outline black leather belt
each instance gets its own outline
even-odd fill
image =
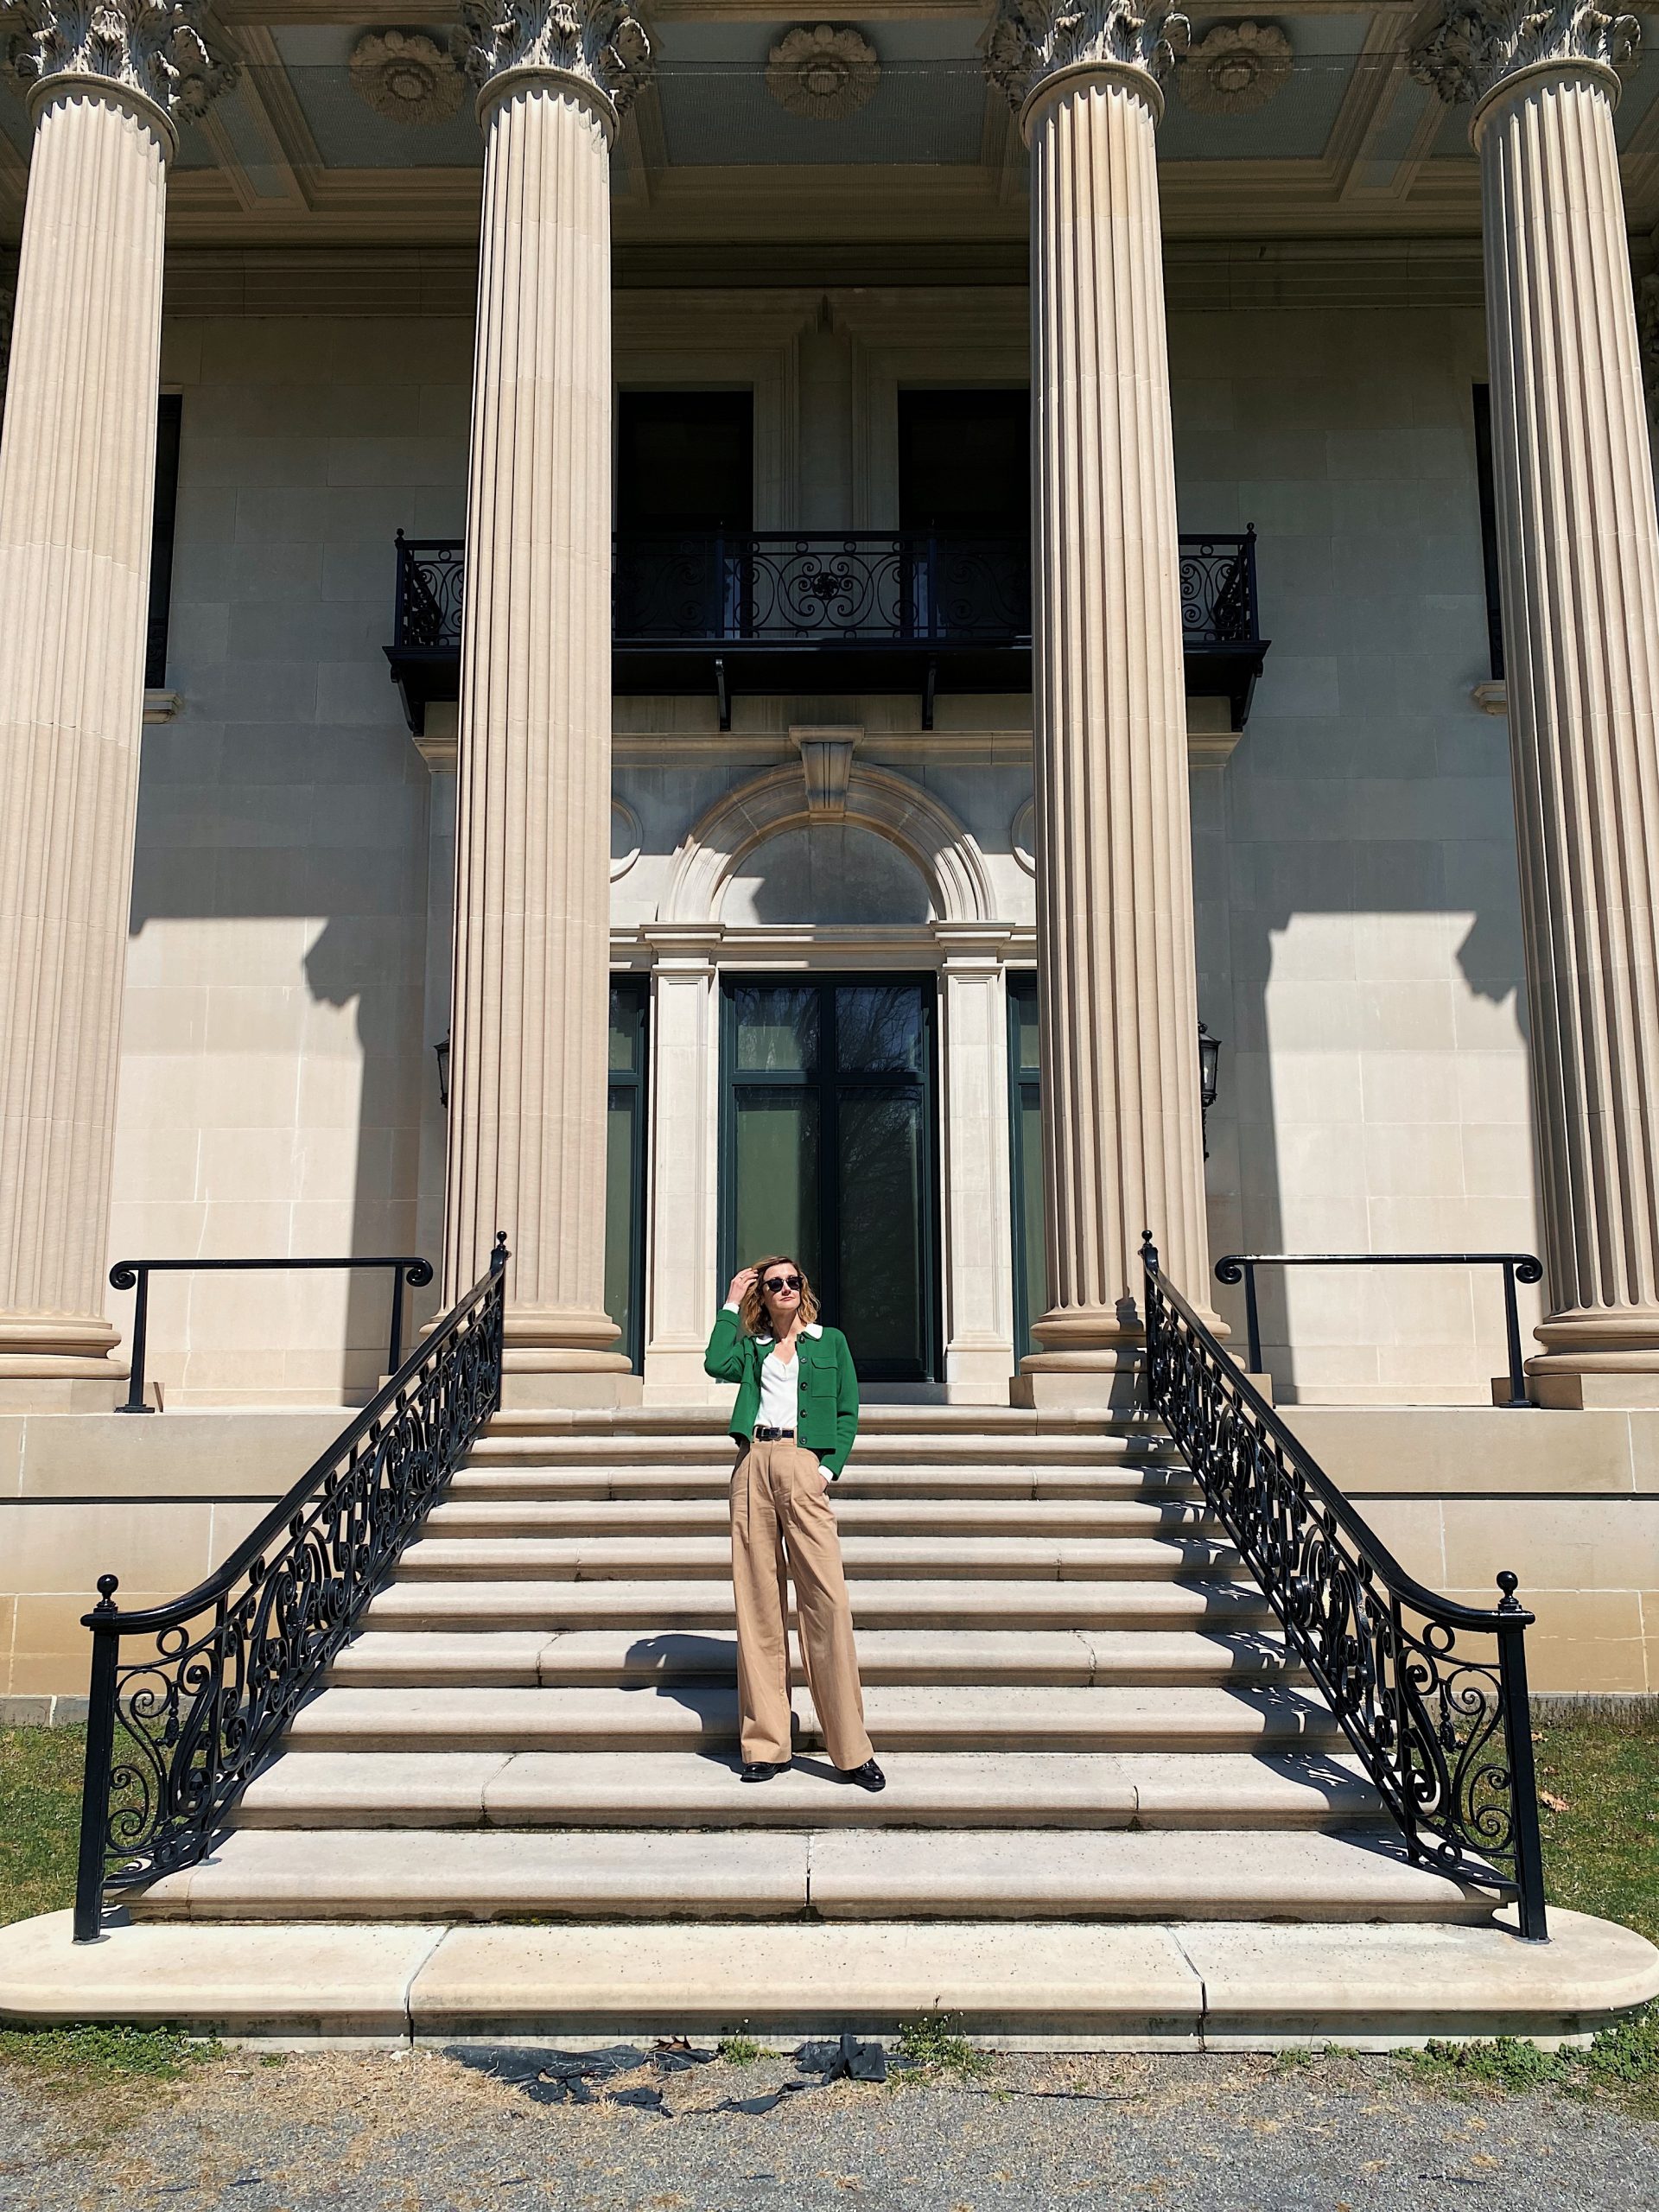
[[[792,1440],[796,1433],[793,1428],[778,1428],[757,1424],[752,1432],[754,1440],[769,1442],[778,1440]]]

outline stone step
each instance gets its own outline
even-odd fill
[[[1142,1414],[1103,1412],[1099,1409],[885,1402],[867,1391],[860,1412],[860,1436],[912,1440],[1022,1440],[1042,1450],[1081,1440],[1169,1442],[1164,1425]],[[490,1438],[536,1436],[554,1439],[644,1438],[673,1441],[682,1437],[726,1435],[733,1391],[728,1389],[718,1402],[682,1406],[639,1404],[612,1408],[503,1408],[491,1418]]]
[[[505,1916],[601,1921],[982,1918],[1026,1921],[1491,1921],[1494,1897],[1411,1863],[1388,1834],[1314,1832],[1281,1836],[1264,1852],[1259,1833],[1214,1830],[1183,1837],[1118,1830],[1085,1834],[1013,1828],[931,1833],[834,1829],[701,1834],[656,1830],[523,1834],[485,1830],[240,1831],[223,1840],[204,1863],[164,1877],[129,1902],[135,1918],[207,1920],[486,1920]]]
[[[826,1761],[803,1760],[762,1786],[741,1783],[735,1758],[687,1751],[554,1752],[296,1751],[279,1758],[250,1784],[235,1815],[238,1827],[296,1828],[491,1827],[507,1828],[973,1827],[1269,1829],[1279,1832],[1380,1821],[1381,1801],[1351,1753],[1288,1749],[1262,1752],[908,1752],[887,1762],[887,1789],[875,1795],[832,1781]]]
[[[1144,1580],[1226,1572],[1236,1560],[1231,1547],[1197,1538],[1158,1537],[883,1536],[854,1535],[840,1546],[848,1580],[892,1577],[964,1580]],[[399,1579],[572,1580],[730,1577],[730,1538],[722,1536],[632,1537],[423,1537],[410,1547],[398,1567]]]
[[[904,1499],[864,1496],[840,1488],[831,1495],[836,1522],[844,1539],[854,1536],[1007,1536],[1024,1539],[1192,1535],[1224,1541],[1224,1532],[1198,1500]],[[599,1501],[482,1498],[464,1495],[448,1497],[429,1514],[426,1529],[434,1539],[651,1537],[713,1536],[726,1541],[730,1529],[726,1497]]]
[[[852,1611],[858,1631],[925,1625],[1017,1630],[1079,1628],[1158,1630],[1196,1625],[1268,1626],[1272,1610],[1253,1582],[1211,1577],[1154,1581],[878,1580],[849,1583]],[[413,1630],[590,1629],[603,1626],[637,1630],[640,1634],[732,1627],[734,1606],[729,1579],[626,1580],[444,1580],[435,1575],[395,1581],[372,1600],[365,1616],[370,1627]],[[405,1556],[405,1568],[422,1548],[416,1545]]]
[[[1278,1640],[1256,1631],[995,1630],[935,1629],[870,1630],[859,1637],[859,1670],[863,1683],[1148,1683],[1303,1679]],[[624,1630],[566,1630],[549,1636],[537,1630],[400,1631],[372,1627],[338,1655],[330,1680],[358,1685],[638,1686],[672,1681],[736,1680],[735,1637],[672,1630],[644,1636]],[[796,1650],[794,1679],[805,1680]]]
[[[836,1497],[967,1500],[995,1499],[1160,1500],[1197,1498],[1199,1487],[1185,1465],[1134,1461],[1101,1466],[1055,1467],[1022,1465],[906,1466],[873,1464],[861,1454],[854,1459],[836,1493]],[[446,1499],[563,1500],[728,1498],[732,1464],[730,1451],[707,1466],[532,1465],[476,1456],[454,1474],[445,1493]]]
[[[562,2044],[747,2033],[782,2045],[845,2030],[884,2037],[928,2016],[993,2047],[1259,2050],[1326,2043],[1374,2049],[1436,2037],[1587,2036],[1659,1993],[1659,1951],[1632,1931],[1557,1908],[1548,1946],[1519,1942],[1507,1925],[1276,1924],[1255,1921],[1117,1925],[1012,1921],[792,1922],[772,1927],[762,1942],[745,1922],[505,1927],[396,1922],[331,1925],[115,1924],[104,1942],[75,1947],[67,1911],[0,1928],[0,2021],[26,2027],[115,2021],[231,2037],[358,2038],[395,2044],[499,2036]]]
[[[1185,1467],[1179,1451],[1163,1433],[1087,1433],[1054,1437],[987,1433],[968,1428],[938,1433],[874,1432],[862,1418],[854,1465],[893,1468],[998,1469],[1006,1466],[1083,1471],[1137,1466]],[[505,1431],[498,1420],[471,1448],[470,1465],[665,1468],[721,1465],[729,1472],[737,1446],[726,1427],[653,1433]]]
[[[1325,1706],[1290,1687],[1129,1688],[875,1685],[865,1698],[867,1724],[879,1752],[932,1750],[1247,1750],[1297,1744],[1336,1748],[1343,1739]],[[328,1688],[296,1715],[286,1740],[295,1750],[421,1750],[732,1749],[737,1739],[735,1687],[705,1681],[671,1690],[515,1688]],[[801,1749],[817,1750],[823,1742],[809,1697],[797,1690],[794,1707]]]

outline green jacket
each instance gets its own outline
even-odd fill
[[[797,1441],[817,1455],[825,1471],[836,1480],[853,1447],[857,1430],[859,1399],[854,1365],[845,1338],[838,1330],[811,1323],[798,1337],[796,1356],[800,1363]],[[730,1433],[741,1442],[748,1442],[760,1409],[760,1368],[774,1340],[769,1336],[753,1338],[741,1335],[738,1313],[724,1306],[716,1319],[705,1355],[705,1371],[715,1379],[740,1385],[731,1416]]]

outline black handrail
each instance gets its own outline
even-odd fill
[[[148,1324],[149,1277],[156,1272],[203,1272],[392,1269],[392,1294],[389,1335],[388,1374],[395,1374],[402,1363],[404,1287],[424,1287],[434,1279],[431,1264],[419,1255],[357,1258],[308,1257],[154,1259],[118,1261],[110,1270],[109,1283],[117,1289],[136,1289],[131,1340],[130,1386],[126,1401],[115,1410],[126,1414],[154,1411],[144,1402]]]
[[[1517,1602],[1514,1573],[1499,1573],[1500,1605],[1485,1611],[1435,1595],[1407,1573],[1161,1272],[1150,1234],[1142,1237],[1148,1407],[1166,1425],[1229,1535],[1356,1751],[1416,1863],[1518,1900],[1521,1935],[1541,1942],[1548,1935],[1523,1634],[1535,1618]],[[1494,1637],[1495,1660],[1470,1657],[1459,1637]]]
[[[94,1637],[73,1929],[79,1943],[97,1939],[105,1894],[140,1885],[205,1856],[246,1787],[400,1558],[473,1440],[499,1405],[506,1242],[499,1234],[488,1269],[304,1476],[206,1581],[168,1605],[123,1614],[115,1605],[116,1576],[99,1578],[99,1605],[82,1620]],[[122,1639],[138,1637],[149,1647],[124,1664]]]
[[[1542,1262],[1535,1255],[1515,1252],[1442,1253],[1410,1252],[1344,1254],[1227,1254],[1215,1264],[1216,1280],[1229,1285],[1244,1284],[1249,1370],[1256,1375],[1263,1372],[1255,1272],[1257,1266],[1496,1266],[1503,1269],[1510,1389],[1509,1408],[1535,1408],[1535,1402],[1528,1395],[1515,1284],[1535,1284],[1542,1280]]]

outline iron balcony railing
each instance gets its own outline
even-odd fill
[[[1500,1605],[1486,1611],[1440,1597],[1410,1577],[1163,1274],[1149,1234],[1142,1242],[1148,1408],[1166,1427],[1236,1549],[1281,1622],[1287,1646],[1306,1668],[1358,1756],[1414,1861],[1517,1902],[1522,1936],[1542,1941],[1548,1933],[1523,1635],[1535,1618],[1517,1602],[1514,1573],[1499,1573]]]
[[[618,691],[713,692],[727,721],[732,692],[815,685],[840,690],[919,689],[927,727],[937,690],[1025,690],[1031,683],[1031,575],[1028,543],[1021,537],[927,531],[715,531],[620,536],[613,552],[613,685]],[[1243,724],[1268,645],[1260,634],[1254,529],[1240,534],[1182,537],[1179,584],[1189,691],[1229,696],[1236,728]],[[427,702],[456,696],[465,566],[461,541],[407,538],[398,532],[391,664],[414,728],[422,728]]]
[[[434,1329],[329,1449],[206,1581],[170,1605],[124,1614],[116,1605],[117,1576],[99,1579],[99,1604],[83,1621],[93,1640],[74,1926],[77,1942],[98,1937],[105,1898],[199,1860],[211,1849],[238,1799],[399,1560],[479,1432],[499,1406],[506,1243],[499,1235],[488,1272]]]

